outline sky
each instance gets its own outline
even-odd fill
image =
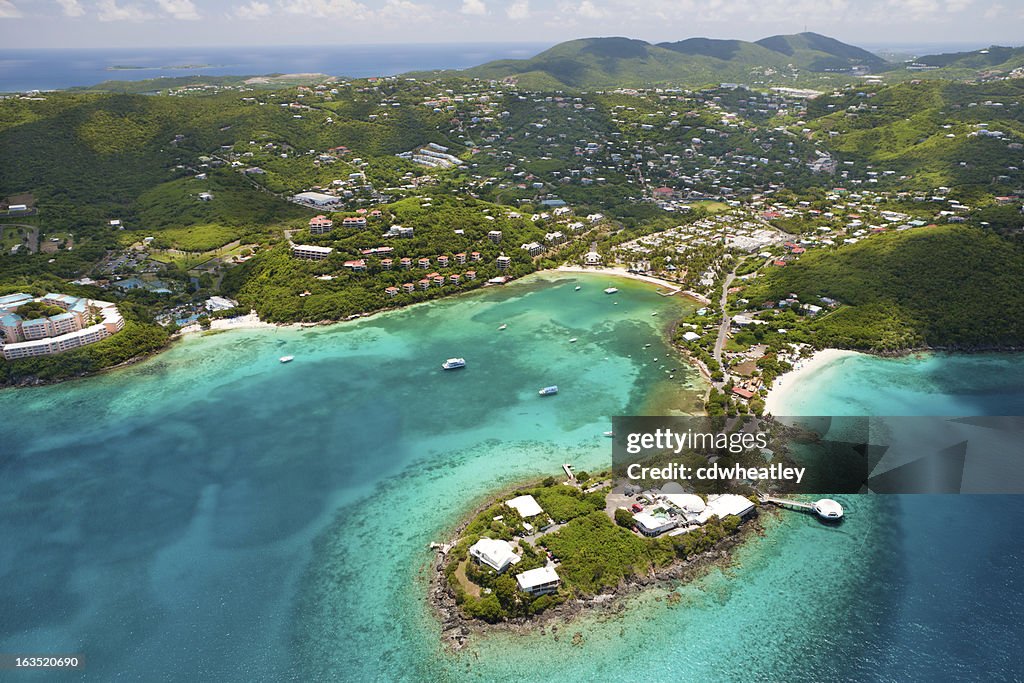
[[[555,42],[584,37],[619,35],[656,42],[699,36],[753,40],[775,34],[814,31],[854,44],[899,46],[945,43],[1021,45],[1024,41],[1024,1],[1020,0],[0,0],[0,47],[157,47],[242,45],[294,45],[485,42]]]

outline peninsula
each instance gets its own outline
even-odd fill
[[[586,608],[614,604],[614,599],[645,587],[693,577],[703,567],[726,556],[721,552],[735,545],[745,534],[758,529],[758,498],[733,494],[703,495],[642,490],[637,485],[615,484],[608,474],[576,473],[566,464],[567,479],[558,481],[553,477],[503,493],[478,510],[459,527],[452,542],[431,545],[439,553],[430,596],[441,618],[446,642],[460,648],[476,624],[501,624],[512,629],[538,619],[553,623],[564,622]]]

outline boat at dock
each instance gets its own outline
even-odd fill
[[[465,359],[461,358],[450,358],[441,365],[444,370],[450,370],[462,368],[466,367],[466,363]]]
[[[538,393],[541,396],[547,396],[554,395],[558,393],[558,388],[555,384],[541,389]]]
[[[613,294],[618,292],[619,291],[617,288],[613,287],[609,287],[604,290],[605,295],[606,294]]]
[[[282,363],[288,363],[294,360],[294,356],[283,356],[279,358],[279,362]]]

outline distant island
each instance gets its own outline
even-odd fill
[[[106,71],[148,70],[195,70],[209,68],[223,67],[225,65],[201,64],[186,64],[182,65],[143,66],[135,65],[114,65],[106,67]]]

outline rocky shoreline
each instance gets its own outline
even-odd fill
[[[652,570],[648,575],[627,578],[612,590],[596,595],[570,599],[535,616],[517,618],[493,624],[465,616],[456,602],[454,593],[447,582],[444,571],[449,545],[438,549],[431,570],[428,599],[440,623],[442,644],[454,651],[462,650],[474,636],[497,631],[509,633],[551,635],[557,640],[562,629],[571,626],[573,621],[584,614],[592,614],[609,616],[624,612],[629,597],[660,588],[668,590],[667,600],[672,603],[675,588],[681,583],[693,581],[712,567],[725,567],[731,562],[733,549],[752,536],[765,533],[761,515],[778,513],[768,508],[757,507],[751,517],[743,522],[735,534],[724,539],[712,549],[685,559],[677,559],[669,566]],[[452,538],[457,540],[473,518],[493,501],[489,501],[460,524]],[[573,634],[574,641],[582,638],[582,633]]]

